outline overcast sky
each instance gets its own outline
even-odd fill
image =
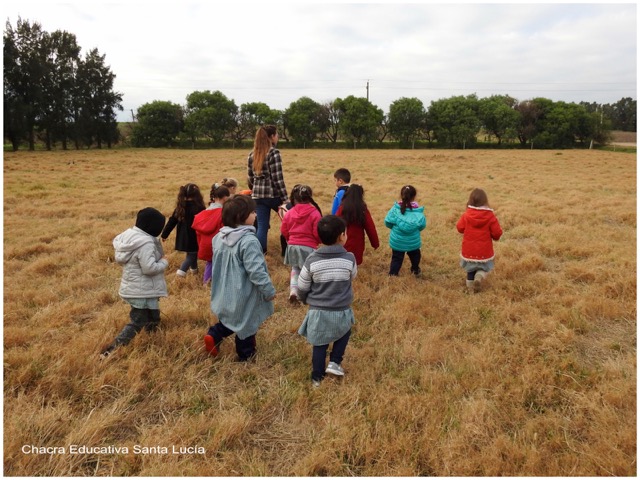
[[[321,102],[352,95],[366,98],[369,83],[369,100],[387,113],[392,102],[403,97],[418,97],[427,108],[433,100],[476,93],[480,99],[495,94],[507,94],[520,100],[543,97],[556,101],[614,103],[624,97],[637,98],[637,7],[635,3],[603,4],[517,3],[495,4],[475,3],[433,4],[309,3],[181,1],[50,1],[4,0],[2,8],[8,21],[15,27],[18,17],[31,23],[39,22],[47,33],[62,29],[74,34],[83,54],[96,47],[116,77],[114,89],[123,94],[122,120],[131,119],[131,110],[158,99],[184,105],[189,92],[219,90],[238,105],[258,100],[280,110],[304,95]]]

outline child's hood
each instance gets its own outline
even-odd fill
[[[491,221],[494,216],[494,212],[491,208],[485,207],[478,207],[468,206],[466,213],[467,221],[470,225],[477,228],[481,228],[487,225]]]
[[[223,243],[229,246],[233,246],[245,235],[249,233],[255,233],[255,227],[248,225],[242,225],[235,228],[225,226],[221,228],[218,235]]]
[[[127,262],[134,252],[144,245],[149,244],[153,244],[160,243],[154,237],[137,227],[132,227],[123,232],[115,237],[113,241],[113,245],[115,250],[115,259],[117,263]]]
[[[295,205],[292,209],[287,212],[288,220],[294,224],[299,225],[305,224],[309,220],[309,216],[317,210],[315,206],[309,203],[300,203]]]

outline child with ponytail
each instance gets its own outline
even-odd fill
[[[322,216],[320,208],[313,198],[311,186],[306,185],[295,185],[291,193],[291,199],[293,206],[284,214],[281,225],[281,233],[287,243],[284,259],[284,263],[291,266],[290,289],[289,299],[291,303],[298,304],[298,279],[301,269],[309,255],[315,251],[321,242],[317,228],[318,223]]]
[[[421,270],[419,266],[421,258],[421,231],[426,228],[426,218],[424,214],[424,207],[418,205],[416,201],[417,191],[412,185],[406,185],[401,188],[400,201],[394,204],[385,217],[385,226],[391,229],[389,241],[392,252],[392,256],[389,273],[390,276],[398,276],[406,253],[411,263],[411,273],[417,277],[421,276]]]

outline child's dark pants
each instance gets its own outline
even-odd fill
[[[392,256],[390,268],[389,275],[397,276],[398,275],[403,263],[405,252],[410,259],[411,265],[411,272],[415,275],[419,274],[420,270],[419,266],[421,258],[421,253],[420,248],[412,251],[407,252],[392,250]]]
[[[132,306],[130,313],[130,323],[125,326],[115,339],[113,343],[114,346],[127,345],[143,328],[149,332],[155,331],[159,325],[160,321],[160,310],[148,309],[139,309]]]
[[[236,334],[235,340],[236,351],[240,361],[244,361],[248,360],[256,354],[256,339],[254,334],[244,339],[240,339]],[[213,337],[216,345],[219,345],[223,339],[235,333],[234,332],[219,322],[218,323],[210,327],[207,334]]]
[[[318,346],[313,346],[312,355],[312,380],[320,380],[325,376],[326,360],[326,355],[329,345],[330,344]],[[329,357],[330,361],[338,364],[342,363],[343,358],[351,333],[351,328],[343,337],[333,342],[333,346]]]

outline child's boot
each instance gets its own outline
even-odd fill
[[[475,293],[474,282],[473,280],[466,280],[466,284],[467,292],[471,294]]]
[[[482,270],[479,270],[475,272],[473,283],[473,287],[475,292],[479,292],[480,290],[482,281],[486,278],[487,274],[488,273]]]

